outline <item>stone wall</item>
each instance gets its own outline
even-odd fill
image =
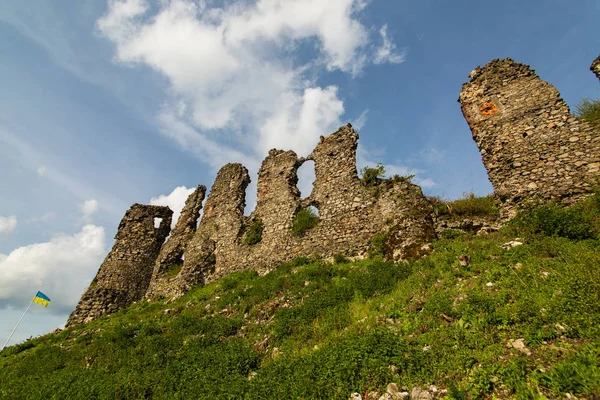
[[[179,296],[195,285],[207,283],[235,271],[253,269],[262,274],[269,272],[282,263],[300,256],[330,258],[338,254],[350,257],[364,257],[369,249],[374,235],[378,233],[386,233],[386,248],[390,259],[398,260],[418,257],[427,251],[427,245],[435,236],[432,218],[432,207],[424,197],[420,188],[404,179],[386,180],[373,187],[367,187],[359,180],[356,169],[357,134],[349,125],[341,128],[335,133],[321,139],[319,144],[306,159],[298,158],[293,151],[271,150],[262,164],[258,176],[258,193],[256,210],[248,217],[244,217],[245,190],[250,180],[246,168],[239,164],[228,164],[219,171],[207,200],[199,228],[185,249],[183,266],[169,287],[163,287],[163,291],[152,293],[167,296]],[[308,206],[317,207],[320,223],[301,237],[292,236],[291,230],[297,211]],[[297,169],[307,160],[314,160],[316,178],[313,191],[309,197],[302,201],[297,185]],[[247,228],[258,220],[263,224],[261,240],[255,244],[244,244]]]
[[[110,252],[100,267],[99,271],[68,320],[66,327],[89,321],[103,315],[115,312],[142,298],[148,289],[156,259],[163,244],[170,230],[172,212],[168,207],[134,204],[126,213],[119,225],[114,244]],[[154,222],[155,218],[162,218],[159,227],[155,229]]]
[[[183,260],[184,250],[196,231],[203,201],[205,197],[206,189],[205,185],[199,185],[190,195],[186,201],[176,224],[169,237],[162,247],[156,261],[153,272],[150,285],[145,296],[149,298],[163,291],[163,287],[170,287],[172,279],[177,275],[178,270],[183,264]]]
[[[600,78],[600,56],[596,59],[595,59],[590,68],[595,74],[598,78],[599,80]]]
[[[557,198],[567,202],[576,201],[590,191],[600,170],[600,138],[598,126],[594,126],[573,116],[557,90],[551,85],[541,80],[529,66],[515,62],[510,59],[496,60],[477,68],[468,76],[472,79],[463,85],[459,99],[463,114],[471,129],[473,137],[481,152],[483,161],[496,194],[503,201],[505,218],[514,215],[517,206],[529,200]]]

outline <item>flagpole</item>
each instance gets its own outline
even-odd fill
[[[15,327],[12,331],[5,343],[0,351],[4,350],[5,346],[6,347],[14,333],[20,324],[30,307],[33,303],[33,299],[32,299],[28,306]]]

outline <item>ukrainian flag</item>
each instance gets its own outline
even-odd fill
[[[33,298],[32,302],[39,304],[45,307],[47,307],[50,303],[51,302],[50,298],[46,296],[46,295],[39,291],[38,291],[34,298]]]

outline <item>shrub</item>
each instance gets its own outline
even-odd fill
[[[377,163],[376,167],[370,167],[366,166],[360,170],[360,174],[361,178],[360,178],[364,185],[368,187],[372,187],[376,185],[380,179],[385,175],[385,168],[381,163]]]
[[[580,118],[589,122],[593,122],[600,121],[600,99],[596,99],[594,100],[587,98],[580,101],[575,107],[575,115]]]
[[[375,234],[371,240],[371,246],[369,250],[368,249],[368,254],[369,258],[379,258],[384,259],[386,255],[386,249],[385,244],[387,237],[386,233],[381,232],[376,234]]]
[[[262,234],[264,226],[262,220],[258,218],[255,218],[247,229],[245,235],[243,243],[247,245],[252,245],[256,244],[260,242],[262,238]]]
[[[297,237],[302,237],[309,230],[314,227],[318,224],[319,219],[315,211],[312,208],[308,207],[299,210],[295,216],[292,228],[292,234]]]
[[[520,233],[540,234],[551,236],[557,236],[575,240],[589,239],[598,237],[600,230],[600,193],[597,193],[592,196],[571,207],[567,207],[556,203],[539,204],[521,212],[511,223]]]
[[[389,179],[390,182],[394,182],[398,183],[403,182],[412,183],[412,179],[416,176],[412,174],[407,175],[403,175],[393,174]]]
[[[430,197],[429,200],[438,216],[447,215],[453,215],[461,217],[488,216],[497,216],[499,211],[492,196],[492,195],[477,197],[472,193],[465,193],[462,198],[452,201],[445,201],[436,197]]]
[[[334,262],[337,264],[349,263],[349,259],[344,256],[345,255],[339,254],[335,254],[334,257]]]

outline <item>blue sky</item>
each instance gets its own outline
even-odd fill
[[[34,305],[11,343],[49,331],[63,324],[110,249],[117,226],[126,209],[134,202],[170,205],[177,213],[190,190],[201,183],[210,186],[218,168],[228,162],[244,162],[253,176],[270,147],[292,149],[304,157],[322,136],[351,120],[360,133],[359,166],[383,162],[390,173],[414,174],[426,193],[453,199],[465,192],[488,194],[492,189],[456,98],[470,71],[495,58],[509,57],[532,66],[542,78],[556,86],[571,107],[584,97],[600,97],[599,84],[588,68],[600,51],[597,23],[600,18],[600,4],[596,0],[475,2],[457,1],[310,0],[210,1],[80,0],[76,2],[24,0],[0,3],[0,307],[0,339],[2,343],[37,289],[54,300],[47,309]],[[300,169],[303,196],[311,190],[311,172],[309,166]],[[247,192],[248,214],[256,198],[254,184]]]

